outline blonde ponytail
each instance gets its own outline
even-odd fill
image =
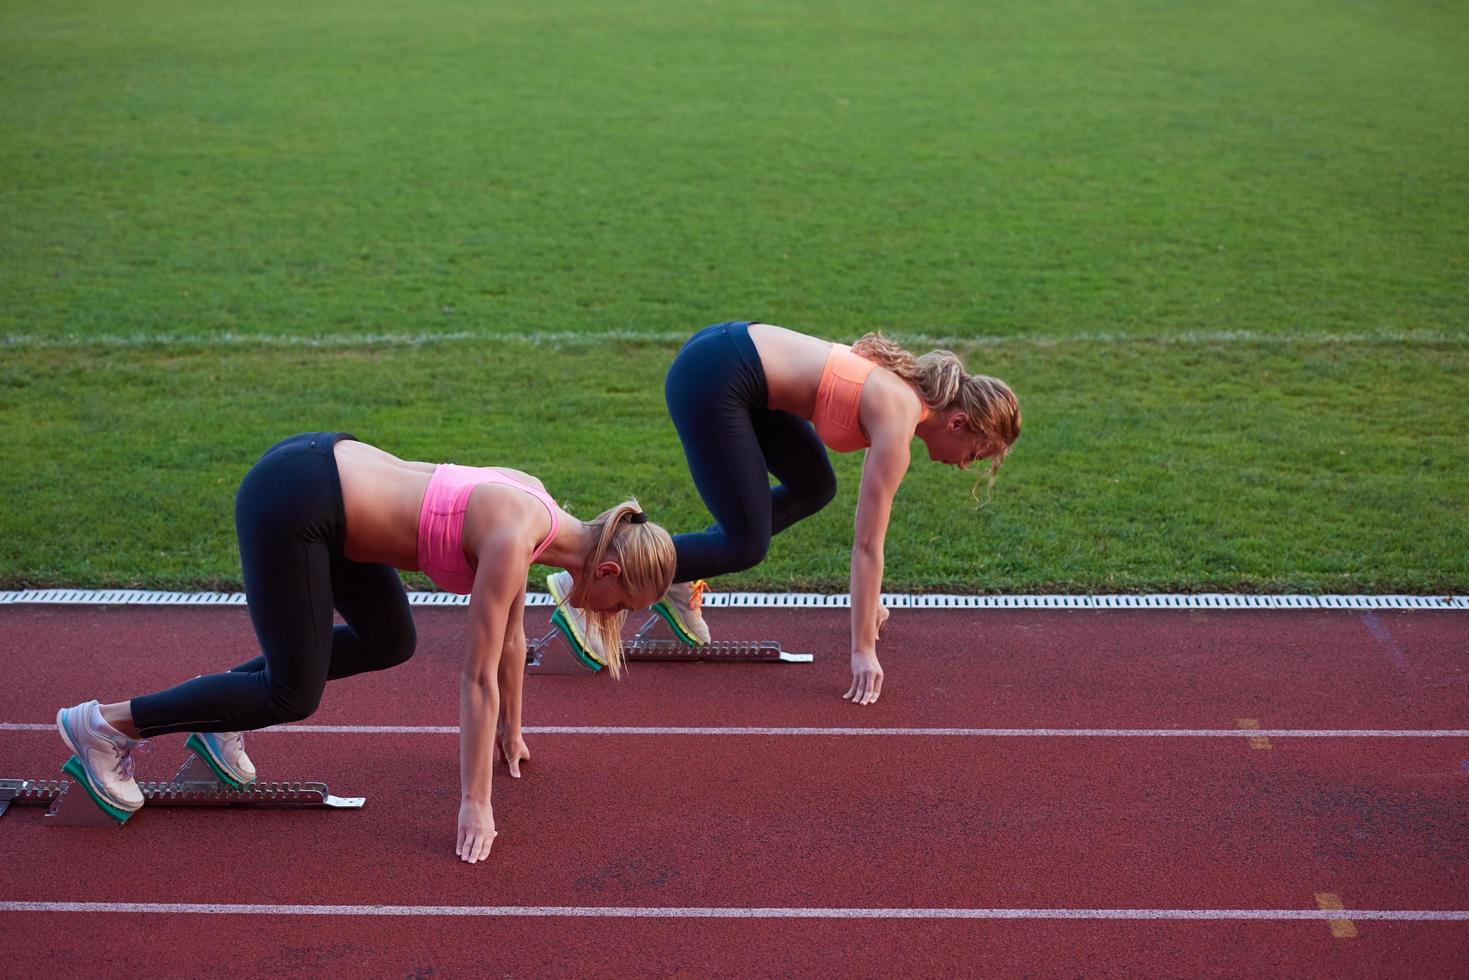
[[[852,352],[892,371],[914,388],[929,409],[936,412],[947,408],[956,398],[965,378],[962,362],[952,351],[936,350],[916,358],[905,349],[879,332],[873,332],[865,335],[852,345]]]
[[[854,353],[892,371],[913,387],[929,410],[936,413],[953,408],[965,413],[969,429],[988,443],[988,489],[992,489],[1000,466],[1020,434],[1021,414],[1018,399],[1006,383],[994,377],[966,374],[959,357],[949,350],[936,350],[917,357],[879,332],[870,332],[851,345]],[[972,494],[978,499],[977,482]]]
[[[587,524],[597,540],[582,571],[588,578],[610,552],[621,568],[622,587],[630,596],[659,598],[666,593],[675,571],[676,555],[670,535],[659,525],[649,522],[635,499],[629,499],[605,511]],[[589,629],[595,630],[607,659],[607,666],[614,679],[621,676],[625,664],[621,636],[625,612],[599,613],[588,610],[586,614]]]

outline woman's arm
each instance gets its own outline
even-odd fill
[[[522,697],[527,645],[523,619],[524,615],[525,589],[523,584],[514,600],[508,617],[498,672],[501,707],[497,733],[499,749],[512,777],[520,778],[520,763],[531,759],[522,734]]]
[[[500,707],[498,668],[506,632],[508,615],[524,582],[525,554],[523,544],[512,535],[491,535],[479,546],[477,571],[471,594],[468,643],[460,681],[460,745],[461,803],[455,854],[471,864],[488,856],[495,834],[491,797],[494,734]]]
[[[872,444],[865,457],[855,521],[850,580],[851,604],[851,644],[852,685],[843,697],[857,704],[870,704],[880,696],[883,676],[876,654],[884,557],[884,543],[893,500],[910,463],[909,440],[900,432],[873,433]]]

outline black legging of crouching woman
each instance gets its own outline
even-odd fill
[[[765,372],[744,320],[712,325],[695,334],[683,347],[665,378],[665,396],[670,415],[681,440],[693,480],[715,523],[703,531],[673,535],[677,564],[674,582],[684,582],[736,572],[758,565],[766,556],[772,536],[825,507],[836,495],[836,479],[823,445],[809,422],[789,412],[769,409]],[[772,488],[768,474],[772,474],[781,482]]]

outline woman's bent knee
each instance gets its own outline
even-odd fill
[[[728,553],[728,560],[729,566],[726,571],[732,573],[754,567],[764,560],[768,552],[769,544],[769,538],[734,543]]]
[[[831,503],[835,498],[837,490],[837,482],[834,474],[829,469],[823,477],[809,487],[802,495],[807,507],[807,516],[813,515]]]
[[[410,618],[378,643],[373,658],[381,669],[397,666],[411,659],[416,649],[416,628]]]
[[[314,714],[319,706],[322,692],[317,692],[313,695],[307,694],[284,694],[272,692],[270,704],[274,717],[274,723],[281,724],[302,721]]]

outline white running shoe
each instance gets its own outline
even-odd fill
[[[701,607],[703,594],[709,589],[704,579],[689,583],[675,583],[670,586],[666,594],[652,606],[653,612],[659,616],[682,642],[689,646],[707,645],[711,640],[710,630],[702,615]]]
[[[73,707],[60,709],[56,720],[57,728],[63,740],[74,754],[63,769],[83,786],[97,805],[119,822],[124,821],[144,805],[144,796],[135,779],[132,751],[145,743],[126,737],[101,720],[99,703],[94,700]]]
[[[600,639],[588,626],[584,611],[570,604],[567,600],[573,585],[573,578],[570,572],[563,570],[547,576],[548,588],[557,607],[552,616],[552,623],[560,629],[572,647],[573,651],[584,664],[594,670],[599,670],[606,666],[607,660]]]
[[[238,789],[256,780],[256,769],[245,751],[243,733],[235,732],[217,733],[191,733],[186,746],[204,761],[224,785]]]

